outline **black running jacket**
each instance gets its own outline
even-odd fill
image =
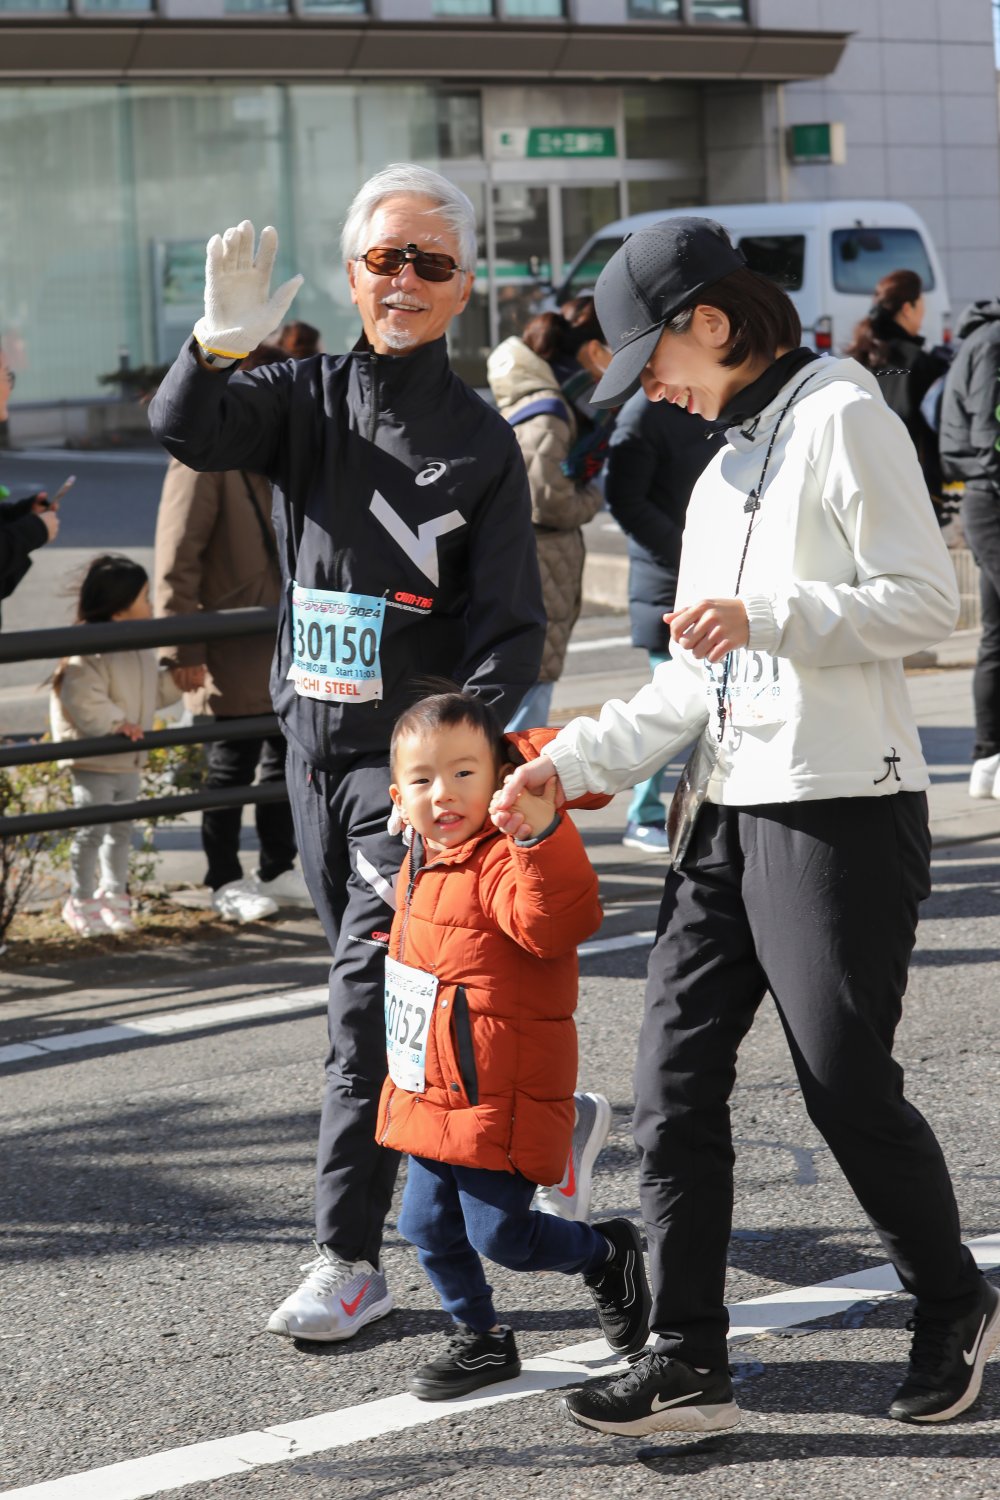
[[[284,730],[311,765],[333,770],[360,760],[384,760],[398,714],[426,691],[422,678],[446,677],[487,698],[504,724],[538,676],[545,626],[526,474],[515,436],[507,423],[451,371],[443,337],[404,356],[384,356],[365,349],[227,374],[202,367],[190,343],[178,356],[149,407],[152,431],[172,455],[199,472],[241,468],[266,475],[274,485],[274,524],[285,584],[271,678],[271,697]],[[300,695],[287,676],[293,661],[292,592],[320,590],[385,599],[379,658],[384,692],[376,701],[322,700]]]

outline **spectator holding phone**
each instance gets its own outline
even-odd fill
[[[59,531],[58,499],[50,503],[46,492],[39,492],[23,499],[0,504],[0,600],[7,598],[22,580],[32,564],[31,554],[55,538]]]

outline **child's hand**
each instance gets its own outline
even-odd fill
[[[141,740],[144,736],[144,730],[140,724],[126,721],[118,726],[115,732],[124,735],[132,741],[136,741]]]
[[[522,841],[536,837],[552,824],[557,812],[557,778],[553,775],[536,792],[522,791],[512,806],[507,808],[499,806],[502,790],[495,793],[490,805],[490,816],[495,826],[509,836]]]

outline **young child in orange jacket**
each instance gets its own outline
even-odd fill
[[[455,1327],[441,1354],[412,1373],[408,1386],[422,1400],[450,1399],[520,1373],[513,1332],[499,1323],[479,1255],[512,1269],[583,1275],[608,1344],[616,1353],[635,1353],[647,1342],[650,1301],[638,1229],[624,1218],[593,1226],[531,1209],[537,1185],[554,1184],[563,1174],[573,1128],[576,1071],[577,947],[601,922],[596,877],[573,822],[555,806],[554,786],[520,798],[515,814],[489,815],[511,749],[491,711],[481,700],[455,692],[423,699],[398,720],[391,744],[392,795],[411,842],[399,876],[386,970],[386,1022],[389,1074],[379,1100],[378,1141],[410,1155],[399,1230],[411,1242]],[[518,826],[517,838],[500,831],[499,821]]]

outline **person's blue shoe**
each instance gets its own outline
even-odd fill
[[[625,847],[666,853],[669,849],[669,842],[665,825],[657,824],[641,824],[629,820],[622,842]]]

